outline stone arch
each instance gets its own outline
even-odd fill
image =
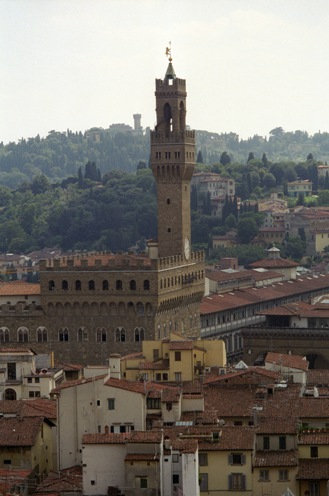
[[[12,401],[17,399],[17,395],[15,390],[11,388],[9,388],[5,390],[4,397],[5,400],[10,400]]]
[[[37,328],[36,333],[36,338],[37,342],[47,342],[48,340],[48,332],[46,328],[47,327],[41,326]]]
[[[75,316],[80,316],[81,314],[81,308],[79,303],[78,302],[74,302],[73,305],[73,311]]]
[[[147,315],[152,315],[153,310],[152,305],[151,303],[147,302],[145,306],[145,311]]]
[[[102,343],[100,342],[106,342],[107,340],[107,332],[106,328],[102,327],[98,327],[96,331],[96,342]]]
[[[172,110],[170,104],[167,102],[166,102],[163,108],[163,116],[165,124],[165,133],[167,137],[172,130]]]
[[[56,305],[56,315],[58,316],[62,316],[63,314],[63,307],[62,303],[57,302]]]
[[[67,327],[63,327],[59,329],[58,338],[60,342],[65,342],[69,341],[69,329]]]
[[[119,302],[118,307],[118,311],[119,315],[125,315],[126,310],[126,306],[125,306],[124,302]]]
[[[109,290],[109,284],[108,280],[103,280],[102,285],[102,290],[105,291]]]
[[[142,327],[136,327],[134,331],[134,338],[135,342],[140,342],[144,340],[145,336],[145,329]]]
[[[81,291],[82,287],[82,285],[80,280],[76,280],[75,283],[75,290],[77,291]]]
[[[128,302],[127,306],[127,310],[128,314],[133,315],[131,314],[135,314],[135,307],[134,303],[130,301],[131,302]]]
[[[54,303],[48,303],[47,312],[49,316],[54,316],[55,314],[55,308],[53,304]]]
[[[185,102],[181,101],[179,107],[179,123],[180,131],[185,131],[185,125],[186,113],[184,103]]]
[[[62,290],[67,291],[69,288],[68,281],[66,280],[62,280],[61,286]]]
[[[48,283],[48,290],[50,291],[54,291],[55,289],[55,284],[54,280],[49,280]]]
[[[85,316],[89,316],[90,314],[90,307],[88,302],[83,302],[82,307],[82,314]]]
[[[17,329],[17,341],[21,343],[30,341],[29,340],[29,331],[27,327],[23,326],[22,326]]]
[[[90,306],[91,308],[91,315],[96,316],[99,314],[99,304],[96,302],[92,302]]]
[[[113,302],[111,302],[109,306],[109,312],[111,316],[113,316],[117,315],[118,311],[117,305]]]
[[[88,341],[88,329],[84,326],[78,328],[77,336],[77,340],[80,342]]]
[[[0,330],[0,343],[4,343],[9,342],[10,335],[8,327],[1,327]]]
[[[123,327],[119,327],[116,329],[115,336],[115,340],[118,342],[125,342],[126,340],[126,331]]]
[[[144,315],[145,311],[144,306],[142,302],[138,302],[136,306],[136,311],[138,315]]]

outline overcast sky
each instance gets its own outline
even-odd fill
[[[255,134],[266,135],[275,127],[281,126],[286,130],[329,131],[329,0],[0,0],[0,141],[14,141],[39,134],[44,137],[51,130],[85,130],[93,126],[107,127],[112,123],[122,122],[133,125],[132,113],[142,113],[142,126],[155,126],[154,79],[164,76],[167,65],[165,47],[171,39],[173,63],[177,76],[187,79],[187,121],[192,128],[218,132],[235,132],[244,138]]]

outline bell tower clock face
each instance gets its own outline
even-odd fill
[[[185,258],[187,261],[190,257],[190,243],[188,238],[186,236],[184,243],[184,252]]]

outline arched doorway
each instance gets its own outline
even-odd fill
[[[5,395],[4,399],[7,400],[16,400],[17,398],[16,391],[10,388],[5,390]]]

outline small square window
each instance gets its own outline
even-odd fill
[[[115,398],[109,398],[108,401],[108,409],[110,410],[114,410],[115,408]]]
[[[179,474],[173,474],[172,478],[173,484],[179,484]]]
[[[40,378],[38,377],[35,378],[35,383],[40,383]]]
[[[91,485],[95,485],[95,480],[92,480],[90,481]]]
[[[279,481],[288,481],[289,479],[288,474],[288,470],[286,469],[283,469],[279,470],[279,478],[278,476]]]
[[[32,383],[32,378],[30,377],[28,377],[28,383]]]
[[[145,477],[141,477],[140,480],[140,488],[146,489],[148,486],[148,479]]]
[[[175,361],[181,361],[181,352],[179,351],[175,351]]]
[[[316,446],[311,446],[310,449],[310,454],[311,458],[318,458],[318,447]]]
[[[101,401],[98,399],[96,403],[98,407],[99,406],[101,405]]]
[[[207,466],[208,464],[208,454],[206,453],[200,453],[199,451],[199,466]]]
[[[268,482],[269,480],[269,470],[265,469],[266,470],[260,470],[259,476],[259,480],[264,482]]]

